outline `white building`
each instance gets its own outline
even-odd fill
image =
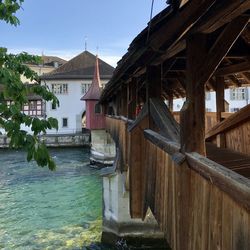
[[[96,56],[87,51],[85,51],[78,55],[52,72],[41,77],[41,84],[46,85],[58,98],[60,105],[59,107],[53,107],[51,102],[46,102],[45,107],[45,112],[47,117],[53,117],[57,119],[59,127],[58,131],[54,130],[49,130],[48,133],[53,134],[72,134],[82,132],[82,119],[85,109],[85,103],[80,100],[82,96],[86,93],[92,82],[95,66]],[[99,60],[100,77],[102,88],[108,82],[112,75],[114,68],[100,59]]]
[[[229,105],[229,107],[228,111],[231,112],[235,112],[242,108],[250,103],[249,96],[250,98],[250,87],[241,87],[239,88],[234,88],[226,89],[225,92],[225,100]],[[206,92],[206,111],[209,112],[216,112],[216,99],[215,92]],[[180,111],[185,100],[185,98],[181,98],[183,99],[175,99],[173,105],[173,110],[176,111]]]

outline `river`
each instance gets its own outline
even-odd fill
[[[82,245],[87,245],[94,241],[99,241],[101,232],[102,194],[102,181],[97,170],[92,169],[88,166],[89,160],[89,154],[88,149],[51,149],[51,154],[57,164],[57,170],[52,172],[45,168],[38,167],[35,162],[26,163],[26,154],[22,151],[0,150],[0,249],[13,249],[17,250],[40,249],[82,249]]]

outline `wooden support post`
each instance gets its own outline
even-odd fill
[[[150,113],[150,98],[161,98],[162,93],[162,89],[161,74],[162,73],[161,69],[161,65],[159,66],[148,66],[147,68],[147,72],[146,91],[146,102],[148,105],[149,117],[150,117],[149,121],[149,125],[151,129],[155,128],[156,130],[156,126],[154,123]]]
[[[204,84],[198,84],[197,80],[201,78],[199,70],[199,66],[203,63],[202,61],[203,57],[202,55],[206,54],[206,38],[203,34],[198,34],[191,37],[187,40],[187,74],[186,97],[186,101],[181,111],[181,121],[180,125],[181,139],[181,152],[197,152],[203,155],[205,155],[205,93]]]
[[[161,66],[148,66],[147,69],[147,83],[146,87],[147,89],[146,100],[148,103],[149,99],[150,98],[160,98],[161,96],[162,91],[161,74]]]
[[[121,91],[121,115],[125,116],[126,117],[128,116],[127,103],[127,85],[123,85]]]
[[[173,95],[170,95],[168,99],[168,103],[169,105],[168,106],[170,107],[168,107],[171,112],[173,112]]]
[[[136,103],[136,78],[132,78],[131,82],[127,85],[127,89],[128,93],[127,96],[128,102],[127,100],[128,108],[128,118],[131,119],[135,119]]]
[[[222,121],[222,112],[225,112],[224,97],[224,92],[225,86],[224,77],[216,77],[216,107],[217,111],[216,115],[217,121],[218,123]],[[217,146],[222,147],[226,147],[225,133],[222,133],[221,134],[217,136]]]
[[[224,99],[224,92],[225,86],[224,77],[216,77],[216,104],[217,112],[216,116],[217,118],[217,122],[221,122],[222,120],[221,112],[225,112]]]

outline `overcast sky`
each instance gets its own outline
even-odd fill
[[[22,8],[17,14],[20,20],[21,25],[17,27],[13,27],[1,21],[0,24],[0,47],[7,47],[12,54],[24,51],[35,54],[56,55],[64,58],[69,59],[83,51],[85,47],[85,36],[87,43],[87,50],[95,54],[98,46],[98,53],[100,57],[115,66],[117,62],[126,51],[133,38],[145,27],[150,18],[150,13],[152,0],[55,0],[25,0]],[[166,7],[166,0],[154,0],[153,16]]]

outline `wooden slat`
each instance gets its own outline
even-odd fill
[[[239,124],[244,122],[250,118],[249,113],[250,115],[250,105],[247,105],[239,111],[233,114],[229,117],[220,123],[216,125],[210,130],[206,133],[206,139],[209,139],[215,136],[220,133],[224,132],[235,127]]]
[[[225,86],[224,77],[216,77],[216,109],[217,117],[216,115],[217,122],[221,122],[222,120],[222,112],[225,112],[224,97],[225,99]],[[217,145],[220,147],[226,147],[226,145],[225,134],[221,133],[221,134],[217,136]]]
[[[218,164],[196,153],[190,153],[186,154],[188,162],[191,168],[198,172],[205,178],[211,181],[215,185],[228,194],[240,204],[246,208],[246,209],[250,210],[250,184],[248,179],[238,174],[233,172]]]
[[[208,249],[212,250],[215,249],[222,249],[222,199],[222,192],[215,186],[214,185],[211,189],[210,202],[210,213],[209,218],[210,216],[209,225],[209,233],[210,231],[208,242]]]
[[[222,249],[233,250],[233,208],[233,203],[229,196],[227,194],[223,194],[222,203],[222,230],[224,233],[222,239]]]
[[[149,120],[148,122],[148,117],[145,117],[136,128],[131,131],[130,144],[131,148],[130,149],[130,159],[129,163],[130,171],[129,170],[130,176],[129,175],[130,185],[130,212],[132,218],[144,218],[146,214],[147,207],[145,209],[145,181],[145,155],[147,155],[145,151],[147,147],[146,148],[145,140],[143,134],[143,129],[148,126]],[[146,202],[146,207],[148,204]]]

